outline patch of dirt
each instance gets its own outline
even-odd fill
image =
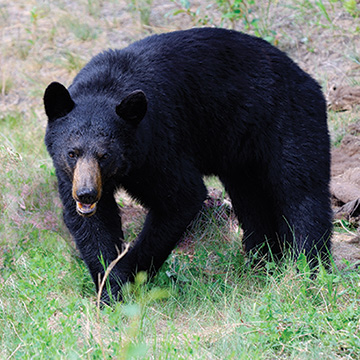
[[[120,190],[116,197],[120,205],[121,211],[121,217],[124,234],[126,238],[130,238],[130,240],[136,236],[141,230],[147,211],[140,205],[135,202],[124,190]]]
[[[332,174],[331,190],[333,197],[340,203],[346,203],[360,198],[360,120],[358,122],[349,126],[347,135],[345,135],[339,147],[332,149],[332,159],[331,176]]]
[[[344,234],[335,233],[333,239],[333,251],[335,260],[338,265],[343,263],[341,259],[344,259],[350,263],[359,265],[360,253],[360,247],[359,243],[360,235],[359,227],[360,223],[360,120],[348,127],[347,134],[343,139],[339,148],[332,148],[332,166],[331,171],[332,175],[331,186],[332,201],[334,211],[335,225],[342,227],[348,233]],[[350,233],[345,229],[344,221],[353,229]]]
[[[335,263],[339,269],[343,269],[355,266],[358,267],[360,266],[360,235],[354,236],[354,234],[340,233],[335,232],[333,236],[333,255]]]

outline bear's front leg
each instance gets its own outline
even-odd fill
[[[123,234],[119,209],[112,193],[104,193],[97,205],[97,210],[92,216],[86,217],[79,214],[76,210],[76,204],[71,195],[71,183],[60,179],[59,184],[60,195],[64,205],[64,221],[73,237],[81,256],[88,268],[98,291],[100,282],[104,275],[106,269],[112,261],[116,259],[123,246]],[[112,273],[109,278],[111,286],[117,282]],[[109,297],[104,289],[103,297],[106,301]]]
[[[178,188],[176,195],[159,197],[159,203],[156,203],[149,211],[142,230],[130,251],[124,258],[120,260],[113,270],[113,276],[117,277],[120,281],[112,290],[113,293],[121,292],[121,284],[127,281],[132,281],[136,273],[142,271],[146,271],[151,278],[162,265],[181,238],[190,223],[200,210],[206,197],[207,191],[201,177],[197,181],[190,184],[183,184],[183,188]]]

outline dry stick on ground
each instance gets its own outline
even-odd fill
[[[118,254],[117,258],[112,261],[109,265],[105,272],[104,276],[100,284],[98,293],[97,298],[97,306],[99,310],[100,308],[100,302],[101,296],[106,280],[109,275],[111,271],[121,258],[123,258],[128,251],[131,244],[127,243],[124,249],[120,254],[118,248]]]
[[[339,223],[344,230],[350,234],[356,237],[357,236],[359,235],[347,229],[344,225],[342,221],[343,220],[337,220],[333,223],[337,224],[335,223]]]

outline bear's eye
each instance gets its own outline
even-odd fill
[[[109,154],[107,153],[104,154],[99,156],[100,161],[101,160],[105,160],[109,158]]]
[[[72,159],[76,158],[77,155],[76,154],[74,151],[69,151],[68,154],[69,158],[73,158]]]

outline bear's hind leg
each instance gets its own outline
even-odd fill
[[[290,198],[287,199],[287,206],[283,206],[283,220],[280,226],[280,232],[291,245],[295,260],[300,253],[304,253],[311,267],[317,266],[319,257],[324,265],[328,265],[331,248],[332,218],[332,213],[330,203],[330,198],[326,184],[322,188],[314,186],[312,190],[302,194],[298,195],[296,199],[291,198],[295,191],[286,192]]]
[[[225,176],[220,177],[231,199],[235,212],[244,231],[243,242],[246,253],[252,256],[256,254],[256,259],[271,259],[280,257],[283,251],[282,246],[279,242],[276,231],[278,222],[275,216],[274,205],[272,198],[269,194],[268,190],[263,188],[263,184],[258,181],[259,177],[248,172],[244,171],[244,173],[225,177]]]

